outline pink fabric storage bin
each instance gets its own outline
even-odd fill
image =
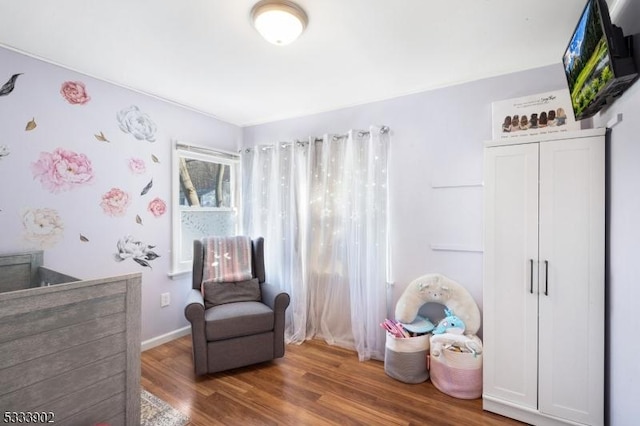
[[[439,356],[430,355],[430,380],[437,389],[446,394],[461,399],[474,399],[482,397],[482,354],[478,354],[459,352],[445,349],[440,352]]]

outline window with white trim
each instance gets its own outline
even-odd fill
[[[173,156],[173,193],[172,272],[172,276],[190,272],[192,267],[193,240],[212,235],[225,236],[236,235],[238,226],[238,203],[240,199],[238,192],[239,156],[236,154],[176,143]]]

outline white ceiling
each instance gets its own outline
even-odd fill
[[[284,47],[267,44],[250,25],[249,12],[256,0],[0,0],[0,44],[92,76],[163,98],[206,113],[228,122],[243,126],[325,111],[560,62],[564,50],[586,0],[394,0],[296,0],[309,15],[309,26],[297,42]],[[613,16],[617,5],[627,0],[608,0]]]

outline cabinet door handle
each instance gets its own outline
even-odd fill
[[[533,294],[533,263],[534,263],[533,259],[530,259],[530,293]]]
[[[544,295],[547,296],[548,296],[548,262],[549,261],[545,260],[545,288]]]

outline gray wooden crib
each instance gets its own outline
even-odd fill
[[[111,425],[138,425],[140,421],[140,331],[141,273],[90,280],[80,280],[44,267],[42,252],[0,255],[0,414],[5,416],[7,421],[19,424],[39,424],[92,425],[105,422]]]

